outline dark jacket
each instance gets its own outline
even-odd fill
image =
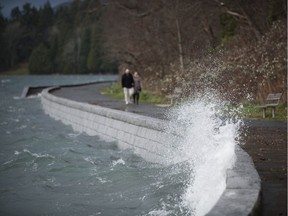
[[[131,73],[126,74],[125,72],[122,76],[121,82],[122,84],[122,88],[124,87],[128,88],[132,88],[134,85],[134,81],[133,77]]]
[[[142,87],[141,78],[139,75],[138,77],[136,76],[133,77],[134,81],[134,89],[136,93],[142,92],[141,91]]]

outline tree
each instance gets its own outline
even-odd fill
[[[38,26],[38,22],[39,16],[38,10],[34,7],[32,7],[30,3],[27,3],[23,5],[23,10],[21,18],[21,21],[22,25],[23,25],[29,29],[33,30],[32,29]]]
[[[84,31],[84,34],[81,39],[80,56],[79,63],[79,67],[78,71],[81,73],[87,73],[88,71],[87,63],[88,61],[88,56],[90,52],[91,40],[91,32],[90,28],[89,28]]]
[[[9,62],[8,65],[11,68],[15,66],[19,61],[19,56],[18,51],[20,47],[19,42],[25,33],[25,30],[23,26],[21,26],[19,22],[15,22],[17,23],[12,23],[6,26],[4,34],[3,33],[5,43],[7,48],[7,52],[6,55]]]
[[[95,72],[100,72],[102,69],[102,58],[101,35],[101,30],[99,26],[95,26],[92,31],[91,34],[91,45],[90,50],[88,56],[87,63],[87,67],[90,71]]]
[[[52,68],[53,66],[51,62],[50,54],[49,49],[43,44],[41,44],[35,48],[32,53],[29,59],[29,70],[31,74],[48,74],[52,72]]]
[[[11,10],[11,17],[13,21],[19,21],[22,15],[20,10],[18,6],[14,8]]]
[[[8,65],[9,59],[8,61],[7,52],[7,44],[5,42],[4,34],[3,34],[5,30],[7,23],[7,22],[3,16],[2,13],[2,9],[0,5],[0,48],[1,46],[0,53],[0,70],[3,69],[5,69]]]
[[[53,9],[52,9],[50,4],[49,1],[44,4],[43,8],[40,8],[39,13],[39,17],[38,26],[40,31],[47,30],[47,28],[53,25],[53,20],[54,14]]]

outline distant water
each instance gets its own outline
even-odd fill
[[[124,151],[118,149],[115,142],[105,142],[98,137],[73,132],[72,128],[50,118],[42,110],[39,97],[32,97],[24,99],[20,98],[24,86],[59,85],[63,84],[84,83],[93,81],[114,80],[116,76],[7,76],[0,76],[0,189],[0,215],[6,216],[13,215],[27,215],[32,216],[37,215],[82,216],[103,215],[112,216],[121,215],[125,216],[134,215],[189,215],[193,213],[183,205],[183,195],[191,181],[190,169],[186,163],[164,167],[160,165],[148,163],[128,150]]]

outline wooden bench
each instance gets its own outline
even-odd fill
[[[260,106],[257,106],[262,109],[263,113],[263,118],[267,117],[266,116],[266,109],[271,108],[272,108],[272,118],[275,118],[275,110],[277,105],[278,107],[280,100],[280,99],[282,95],[282,93],[271,93],[267,96],[266,100],[265,104],[264,104]]]
[[[182,93],[182,89],[180,87],[176,87],[171,95],[168,95],[167,98],[169,98],[171,101],[171,105],[173,105],[177,100],[178,99],[179,99]]]

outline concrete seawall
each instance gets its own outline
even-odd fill
[[[177,136],[177,131],[168,134],[165,133],[166,121],[136,114],[116,110],[70,100],[53,95],[49,93],[54,88],[46,89],[42,92],[41,101],[45,112],[53,118],[73,127],[74,130],[87,133],[89,135],[93,136],[97,135],[110,141],[116,141],[119,147],[123,149],[132,148],[134,152],[150,162],[165,164],[173,159],[173,141]],[[227,170],[226,189],[216,204],[207,215],[254,215],[258,207],[261,187],[260,179],[250,157],[239,146],[236,149],[237,160],[233,169]]]

